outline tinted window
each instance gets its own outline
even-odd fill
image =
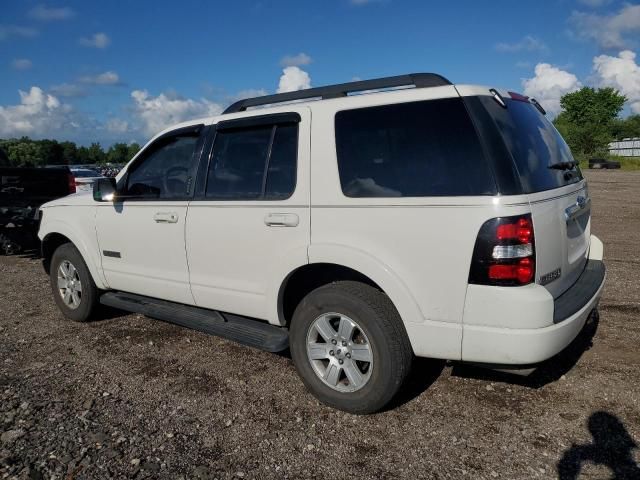
[[[339,112],[335,117],[337,154],[341,185],[344,194],[350,197],[405,197],[457,195],[483,195],[496,193],[492,175],[485,161],[480,142],[462,102],[459,98],[455,98],[381,106]]]
[[[210,198],[227,199],[285,199],[291,196],[295,188],[297,148],[297,124],[286,124],[217,131],[209,169],[206,196]]]
[[[198,140],[198,136],[178,136],[158,140],[156,144],[149,147],[148,153],[143,153],[143,157],[128,174],[127,181],[127,196],[137,196],[145,198],[183,198],[191,195],[196,166],[196,159],[194,155],[194,151]]]
[[[583,178],[578,166],[569,170],[550,168],[555,164],[561,163],[574,162],[570,149],[562,137],[552,124],[531,103],[509,99],[505,99],[508,108],[501,107],[490,97],[482,96],[481,101],[494,120],[508,149],[512,154],[524,193],[529,193],[547,190],[560,187],[577,182]]]

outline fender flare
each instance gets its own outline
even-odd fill
[[[408,288],[397,274],[388,266],[368,253],[362,250],[337,244],[312,244],[309,248],[309,263],[331,263],[350,268],[366,276],[378,285],[387,295],[397,310],[404,323],[423,323],[425,318],[417,302]]]
[[[40,229],[38,236],[40,237],[42,242],[45,242],[47,237],[52,234],[59,234],[69,239],[72,244],[77,248],[86,264],[98,289],[109,289],[108,283],[102,274],[100,256],[92,255],[90,249],[88,248],[87,243],[82,237],[77,235],[76,231],[69,225],[65,222],[56,219],[46,223],[46,227]]]

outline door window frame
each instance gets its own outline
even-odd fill
[[[200,166],[204,149],[211,127],[203,124],[198,124],[172,130],[163,134],[145,146],[145,148],[139,153],[134,162],[129,165],[125,173],[119,181],[117,185],[117,192],[123,192],[116,195],[116,202],[164,202],[189,201],[193,199],[196,191],[198,176],[200,172]],[[168,139],[175,137],[186,136],[194,136],[198,136],[192,156],[192,160],[195,166],[194,171],[194,180],[190,195],[178,197],[164,198],[147,197],[135,195],[126,195],[126,187],[130,172],[134,171],[137,167],[145,161]]]
[[[201,155],[196,181],[193,200],[217,202],[280,202],[288,200],[294,195],[298,185],[299,152],[300,138],[300,124],[302,120],[300,114],[296,112],[279,113],[262,115],[219,121],[216,125],[211,125],[203,150],[206,154]],[[272,127],[287,124],[295,124],[297,128],[296,136],[295,181],[294,188],[287,197],[278,199],[268,198],[264,195],[254,198],[223,198],[207,197],[206,192],[211,164],[216,140],[217,132],[231,131],[240,129],[256,127]],[[262,182],[266,185],[267,179],[268,161],[265,161],[265,174]],[[272,131],[270,143],[270,149],[275,138]]]

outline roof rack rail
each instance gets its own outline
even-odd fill
[[[326,99],[337,98],[346,96],[350,93],[359,92],[367,90],[375,90],[406,86],[413,86],[417,88],[424,88],[451,85],[450,81],[441,75],[432,73],[415,73],[410,74],[344,83],[289,92],[245,99],[237,101],[225,109],[223,114],[233,113],[245,111],[248,107],[253,107],[313,98]]]

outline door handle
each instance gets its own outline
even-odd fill
[[[156,212],[153,218],[154,218],[155,223],[177,223],[178,221],[178,214],[174,212]]]
[[[268,226],[295,227],[299,224],[299,218],[297,214],[285,213],[272,213],[267,215],[264,219],[265,224]]]

